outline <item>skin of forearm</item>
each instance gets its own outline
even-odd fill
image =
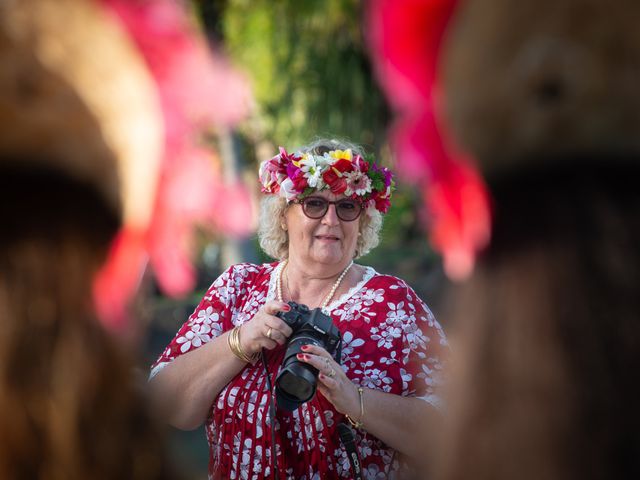
[[[161,406],[171,425],[181,430],[191,430],[201,426],[206,419],[212,404],[219,393],[243,368],[246,364],[233,355],[228,346],[227,339],[229,333],[225,333],[212,341],[193,351],[178,357],[158,373],[150,382],[150,387],[154,397],[162,400]]]
[[[366,388],[363,393],[364,397],[364,406],[363,429],[381,440],[394,449],[411,458],[419,458],[424,452],[424,441],[426,428],[431,424],[430,419],[437,415],[435,408],[423,400],[413,397],[404,397]],[[360,407],[359,399],[357,405],[348,416],[354,419],[360,419]]]

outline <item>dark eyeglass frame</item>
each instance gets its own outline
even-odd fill
[[[344,198],[334,201],[330,201],[320,196],[309,196],[301,199],[292,200],[290,203],[300,204],[303,212],[307,217],[315,220],[323,218],[329,210],[330,205],[334,205],[336,210],[336,214],[341,221],[348,222],[357,220],[360,216],[363,210],[364,205],[360,201],[349,198]],[[351,219],[346,219],[342,217],[338,205],[344,202],[353,203],[359,207],[359,211],[355,217]],[[313,216],[308,213],[306,203],[310,200],[318,200],[324,203],[324,208],[321,214],[317,216]]]

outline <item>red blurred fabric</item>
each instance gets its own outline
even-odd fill
[[[443,255],[445,271],[451,279],[462,279],[469,275],[472,269],[476,253],[488,243],[490,229],[490,210],[487,190],[472,161],[455,145],[439,115],[442,99],[438,84],[438,68],[442,44],[448,24],[457,4],[456,0],[374,0],[369,3],[367,15],[367,28],[370,51],[378,79],[397,117],[391,131],[391,141],[400,175],[407,180],[417,183],[422,191],[432,246]]]

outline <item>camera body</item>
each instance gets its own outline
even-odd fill
[[[342,339],[341,334],[328,315],[324,314],[320,308],[310,310],[307,306],[293,302],[287,302],[291,308],[289,312],[279,312],[275,314],[291,327],[293,332],[288,341],[285,354],[280,371],[276,379],[276,399],[279,407],[288,411],[293,411],[313,397],[317,387],[318,370],[310,365],[297,359],[297,354],[302,352],[302,346],[311,344],[319,346],[328,351],[338,363],[340,363]]]

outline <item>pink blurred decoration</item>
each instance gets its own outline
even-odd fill
[[[397,117],[391,132],[391,141],[396,155],[399,172],[406,180],[418,183],[423,193],[429,226],[431,243],[443,256],[445,272],[452,280],[461,280],[469,276],[472,271],[477,252],[487,245],[490,234],[490,217],[489,198],[485,184],[468,157],[455,146],[438,114],[438,108],[442,98],[437,85],[440,48],[449,21],[456,7],[456,0],[371,0],[367,17],[370,50],[377,76]]]
[[[148,259],[146,244],[146,232],[124,226],[116,236],[111,245],[108,259],[94,281],[93,287],[95,308],[100,318],[107,327],[118,331],[125,326],[127,316],[126,311],[127,301],[138,286]]]
[[[248,81],[236,71],[219,55],[211,52],[204,40],[191,25],[182,4],[175,0],[100,0],[107,10],[115,13],[138,48],[156,82],[165,126],[165,149],[152,219],[146,232],[130,232],[126,224],[114,243],[106,264],[97,277],[94,290],[98,312],[110,328],[118,330],[126,326],[126,308],[137,289],[148,259],[163,291],[172,296],[183,295],[193,288],[196,276],[191,262],[194,228],[197,224],[215,226],[225,235],[239,236],[248,234],[253,214],[248,190],[242,185],[226,185],[222,182],[219,163],[213,153],[205,151],[199,143],[201,135],[214,125],[231,126],[249,113],[252,99]]]

